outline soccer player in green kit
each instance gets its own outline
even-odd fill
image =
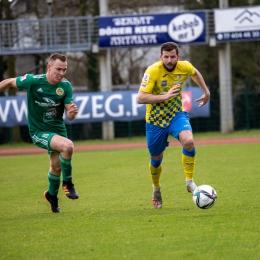
[[[73,102],[73,91],[70,82],[64,78],[67,68],[67,57],[59,53],[55,53],[50,56],[47,66],[47,73],[40,75],[28,74],[14,78],[7,79],[0,82],[0,92],[12,87],[19,88],[27,90],[28,120],[28,124],[30,135],[34,144],[47,150],[50,158],[50,168],[48,172],[48,179],[49,183],[48,190],[44,192],[44,198],[50,203],[52,212],[57,213],[61,212],[58,202],[58,193],[60,185],[60,176],[62,172],[62,188],[69,199],[78,199],[79,197],[72,182],[72,165],[71,161],[74,148],[73,142],[68,139],[65,125],[63,119],[64,109],[67,118],[72,121],[78,112],[78,108]]]
[[[177,44],[173,42],[162,43],[161,49],[160,60],[148,67],[144,74],[139,90],[137,98],[138,103],[143,104],[147,104],[146,113],[146,138],[150,157],[149,168],[153,184],[153,191],[152,202],[155,209],[161,209],[163,202],[161,192],[160,178],[162,171],[162,163],[164,151],[169,144],[167,140],[170,134],[179,141],[183,147],[182,152],[182,163],[186,180],[186,185],[188,192],[192,193],[197,187],[193,179],[195,167],[195,157],[196,153],[191,126],[189,120],[189,118],[182,105],[182,89],[185,83],[186,79],[190,76],[193,80],[201,89],[205,93],[200,97],[194,101],[199,102],[199,107],[205,105],[208,101],[210,97],[210,93],[200,72],[188,61],[180,61],[179,49]]]

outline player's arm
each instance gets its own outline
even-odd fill
[[[1,92],[11,87],[17,88],[16,82],[16,78],[8,78],[10,79],[6,79],[0,82],[0,92]]]
[[[199,107],[204,106],[208,101],[210,97],[210,93],[201,74],[196,68],[195,70],[195,74],[192,76],[191,77],[195,83],[199,86],[204,93],[201,97],[195,100],[196,102],[200,102],[199,105]]]
[[[155,95],[150,93],[145,92],[140,89],[137,96],[137,102],[140,104],[150,104],[163,102],[175,96],[177,96],[180,90],[180,84],[176,84],[167,92],[164,94]]]
[[[158,80],[158,70],[154,70],[154,68],[148,68],[145,73],[141,83],[137,97],[137,102],[140,104],[151,104],[163,102],[173,97],[173,96],[177,96],[180,90],[180,84],[177,84],[173,86],[173,87],[163,94],[159,94],[159,95],[152,94],[154,86],[156,85],[156,81]]]
[[[65,110],[66,116],[70,121],[74,120],[75,117],[78,112],[78,108],[75,103],[71,102],[70,104],[65,104]]]

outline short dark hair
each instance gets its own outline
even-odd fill
[[[177,44],[173,42],[165,42],[167,43],[163,43],[161,46],[161,54],[163,54],[163,51],[169,51],[176,50],[176,53],[178,56],[179,52],[179,48]]]
[[[66,62],[67,61],[67,57],[64,55],[59,53],[56,53],[52,54],[49,58],[49,62],[54,61],[58,59],[62,61],[62,62]]]

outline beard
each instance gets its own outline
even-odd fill
[[[167,67],[165,63],[163,63],[163,67],[169,72],[172,72],[175,68],[177,64],[177,63],[173,65],[169,68],[170,67]]]

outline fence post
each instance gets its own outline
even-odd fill
[[[244,90],[245,96],[245,112],[246,124],[246,128],[248,132],[250,129],[249,113],[249,107],[248,92],[248,83],[246,78],[244,82],[245,86]]]

